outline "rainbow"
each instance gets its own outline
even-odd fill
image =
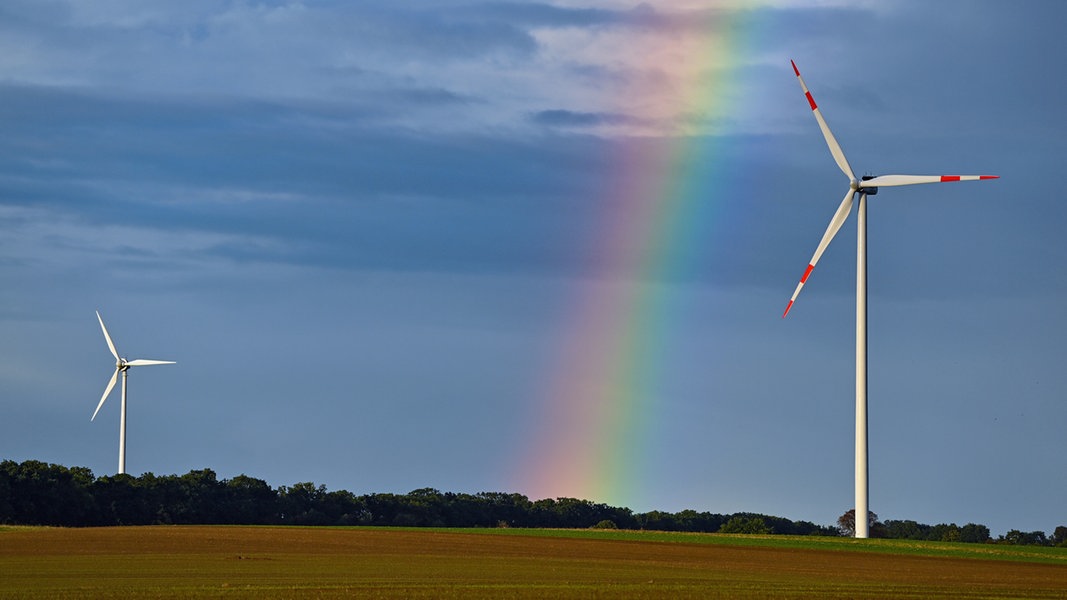
[[[728,115],[734,107],[723,105],[724,89],[730,85],[731,64],[746,33],[746,13],[714,13],[696,33],[688,22],[685,35],[649,37],[644,43],[671,41],[673,48],[637,48],[637,54],[672,62],[667,65],[645,64],[641,68],[667,74],[671,94],[634,87],[632,97],[659,96],[660,102],[650,101],[642,120],[661,123],[673,115],[678,126],[669,134],[652,135],[632,134],[620,141],[609,172],[604,174],[604,197],[597,199],[600,214],[583,270],[594,275],[582,282],[561,325],[555,361],[535,399],[539,414],[516,476],[515,487],[533,498],[573,497],[626,506],[640,506],[642,483],[651,465],[644,464],[657,437],[663,434],[656,419],[663,396],[664,357],[683,315],[671,282],[691,268],[707,240],[697,239],[714,213],[716,177],[722,177],[715,138],[699,133],[709,120]]]

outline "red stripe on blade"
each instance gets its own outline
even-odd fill
[[[980,180],[996,179],[1000,177],[999,176],[995,176],[983,175],[981,177],[980,175]]]
[[[791,59],[791,64],[796,75],[797,76],[799,77],[800,76],[799,71],[796,66],[794,61],[792,60]]]
[[[812,271],[814,267],[813,265],[809,264],[805,272],[800,281],[801,283],[805,283],[807,279]]]
[[[806,97],[813,111],[817,109],[817,106],[810,92],[806,92]]]
[[[940,181],[943,182],[947,182],[960,181],[960,176],[941,176]]]
[[[793,305],[793,301],[791,300],[790,300],[781,318],[785,318],[790,310],[792,305]]]

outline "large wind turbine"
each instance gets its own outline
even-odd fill
[[[118,474],[125,474],[126,437],[127,393],[127,375],[129,367],[171,364],[175,364],[175,361],[167,361],[140,359],[129,361],[119,355],[98,311],[96,313],[108,346],[116,361],[116,369],[105,390],[91,418],[93,421],[114,387],[121,371],[122,377],[121,405]]]
[[[856,382],[855,485],[855,538],[868,538],[868,491],[867,396],[867,350],[866,206],[867,196],[876,194],[879,187],[885,187],[929,183],[994,179],[1000,177],[989,175],[900,175],[866,176],[857,180],[840,146],[834,137],[793,61],[790,62],[836,163],[849,180],[849,188],[825,232],[813,256],[783,313],[783,319],[788,314],[801,290],[819,259],[850,213],[855,196],[859,195],[857,226]]]

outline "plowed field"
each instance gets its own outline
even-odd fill
[[[1046,562],[929,556],[871,551],[867,548],[837,549],[782,547],[772,540],[763,545],[738,545],[718,536],[635,539],[604,537],[512,533],[497,536],[468,531],[242,527],[129,527],[86,529],[19,528],[0,532],[0,598],[102,597],[259,597],[482,598],[949,598],[1067,598],[1067,553],[1048,555]]]

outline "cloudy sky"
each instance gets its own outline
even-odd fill
[[[848,184],[834,165],[788,62],[794,58],[857,173],[1000,174],[998,181],[882,189],[869,206],[871,508],[883,518],[1049,531],[1063,523],[1067,483],[1067,315],[1067,205],[1055,180],[1067,155],[1067,87],[1054,62],[1067,55],[1061,2],[807,0],[754,2],[699,0],[644,4],[621,1],[170,2],[5,1],[0,13],[0,459],[38,459],[113,474],[117,461],[118,393],[89,421],[114,366],[93,312],[99,310],[124,357],[178,360],[178,365],[131,371],[127,470],[165,474],[212,467],[222,478],[246,473],[278,486],[307,481],[361,493],[437,488],[456,492],[513,491],[537,497],[573,496],[644,510],[754,511],[830,524],[853,503],[855,230],[851,219],[824,256],[787,320],[781,312]]]

